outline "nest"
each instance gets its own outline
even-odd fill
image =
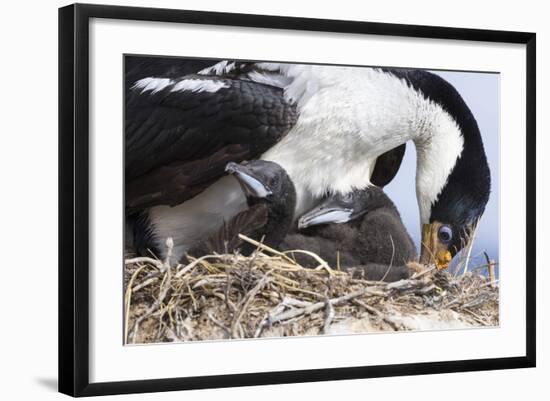
[[[257,245],[257,251],[248,257],[239,254],[209,255],[194,259],[189,256],[190,264],[170,266],[171,240],[167,240],[168,256],[165,261],[144,257],[126,258],[124,304],[125,308],[124,339],[127,344],[221,339],[354,333],[494,326],[499,325],[498,286],[496,282],[478,273],[470,272],[455,276],[428,266],[410,265],[415,270],[410,279],[389,283],[359,279],[348,272],[331,267],[316,255],[307,251],[291,251],[305,253],[318,262],[318,268],[304,268],[286,253],[280,252],[243,236],[244,240]]]

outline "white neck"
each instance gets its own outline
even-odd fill
[[[416,188],[421,224],[429,223],[432,205],[436,202],[447,181],[450,174],[462,152],[464,144],[464,139],[459,127],[449,114],[438,105],[431,103],[432,108],[431,120],[419,134],[413,140],[415,144],[417,153]]]

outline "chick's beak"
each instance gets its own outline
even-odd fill
[[[225,171],[235,177],[239,183],[245,195],[257,198],[265,198],[270,195],[272,195],[272,191],[264,184],[260,178],[256,176],[254,172],[245,165],[244,165],[231,162],[226,165]]]
[[[322,206],[317,208],[316,208],[305,214],[298,220],[298,228],[303,229],[308,227],[322,224],[339,223],[343,223],[347,222],[352,218],[353,210],[348,208],[334,207],[329,206],[329,207]]]
[[[427,265],[434,264],[438,270],[446,269],[452,260],[452,255],[448,248],[447,244],[442,243],[439,239],[437,233],[442,223],[436,222],[428,224],[424,224],[422,227],[421,246],[420,263]]]

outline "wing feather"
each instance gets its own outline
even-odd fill
[[[297,117],[296,107],[287,102],[281,89],[253,82],[206,76],[188,75],[172,81],[169,85],[158,85],[150,81],[144,87],[136,86],[127,92],[125,127],[125,180],[131,187],[127,194],[127,204],[134,208],[143,205],[180,203],[186,198],[177,199],[168,193],[195,195],[203,189],[204,185],[223,175],[223,168],[227,162],[255,159],[281,139],[295,124]],[[141,193],[146,186],[148,194]],[[155,179],[159,180],[159,184],[153,184]]]

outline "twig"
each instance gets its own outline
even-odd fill
[[[230,339],[231,337],[231,332],[229,328],[227,327],[222,323],[216,319],[209,313],[207,313],[207,317],[217,326],[221,328],[227,335]]]
[[[137,331],[140,324],[143,320],[149,316],[158,309],[161,304],[166,296],[170,287],[171,281],[171,271],[169,261],[172,255],[173,243],[172,237],[166,240],[167,252],[167,256],[163,265],[166,270],[166,272],[160,287],[159,295],[156,301],[147,309],[145,313],[138,317],[134,323],[132,330],[132,341],[134,344],[137,336]],[[127,338],[127,333],[126,331],[125,338]]]
[[[127,285],[127,289],[126,290],[124,300],[125,298],[125,308],[124,331],[124,344],[127,344],[128,334],[128,330],[130,310],[131,301],[132,293],[132,286],[134,281],[137,275],[147,266],[143,265],[136,270],[132,275]]]
[[[279,256],[285,259],[289,262],[295,264],[294,260],[283,253],[276,250],[260,242],[254,240],[242,234],[238,234],[238,237],[242,240],[250,243],[254,245],[263,250],[265,250],[271,253]]]
[[[193,284],[192,288],[194,289],[205,286],[206,284],[210,284],[214,285],[216,284],[223,283],[227,280],[226,279],[221,277],[219,278],[206,277],[206,278],[200,280],[194,284]]]
[[[327,334],[329,330],[331,324],[333,320],[335,315],[335,311],[333,306],[327,297],[327,299],[325,303],[326,307],[325,308],[325,316],[326,314],[322,331],[323,334]]]
[[[485,251],[484,254],[487,263],[487,267],[490,285],[494,288],[496,286],[493,284],[496,280],[495,275],[494,264],[495,266],[495,261],[490,259],[488,254]]]
[[[158,277],[152,277],[150,278],[145,280],[138,284],[132,288],[132,293],[135,293],[141,289],[144,288],[158,280]]]
[[[163,264],[159,260],[148,257],[134,257],[136,258],[126,259],[125,261],[125,265],[134,264],[138,264],[143,263],[152,265],[158,269],[162,269]]]
[[[419,272],[415,272],[411,277],[411,279],[417,279],[435,270],[436,270],[436,266],[434,264],[426,269]]]
[[[264,330],[266,326],[270,326],[272,323],[272,317],[280,313],[285,310],[284,299],[283,302],[282,302],[265,315],[264,319],[261,321],[256,330],[254,335],[254,339],[260,337]]]
[[[398,325],[397,325],[383,313],[377,309],[373,307],[358,299],[354,299],[353,302],[364,308],[368,312],[374,315],[385,322],[386,323],[396,331],[400,330],[399,329]]]
[[[485,326],[488,326],[489,324],[487,321],[469,309],[468,308],[464,308],[463,310],[468,313],[479,323]]]
[[[465,275],[467,272],[471,254],[473,247],[475,238],[477,231],[477,227],[479,223],[479,218],[476,223],[470,238],[469,239],[467,255],[465,262],[463,271],[462,275]]]
[[[421,287],[424,285],[421,281],[413,279],[401,279],[401,280],[389,283],[388,283],[386,287],[387,289],[403,291],[404,290],[408,290]]]
[[[209,259],[218,259],[221,257],[218,255],[207,255],[200,258],[196,259],[187,265],[182,269],[175,274],[175,278],[179,278],[181,277],[190,270],[194,267],[199,264],[203,261]]]
[[[492,288],[497,288],[500,281],[499,279],[494,279],[496,280],[490,281],[481,285],[480,288],[483,288],[488,286]]]
[[[391,234],[389,235],[392,246],[392,254],[389,266],[382,278],[381,277],[380,281],[384,281],[389,273],[393,266],[394,257],[395,253],[395,247],[393,239]]]
[[[290,250],[283,252],[286,254],[291,253],[293,256],[295,253],[299,253],[307,255],[311,257],[317,262],[320,264],[314,268],[315,270],[324,269],[331,275],[333,275],[334,271],[330,268],[327,262],[314,253],[309,251],[295,249],[297,250]]]
[[[247,308],[251,301],[255,296],[267,283],[270,279],[269,275],[271,272],[271,270],[266,273],[253,289],[248,292],[241,302],[239,306],[238,305],[239,310],[234,319],[231,325],[231,334],[232,338],[237,338],[237,334],[236,330],[240,320],[246,311]]]
[[[323,308],[326,304],[326,302],[318,302],[307,307],[298,309],[293,309],[282,313],[272,318],[272,322],[276,323],[303,315],[308,315],[318,311]],[[341,303],[346,302],[354,298],[360,297],[368,294],[369,292],[368,288],[360,291],[354,292],[337,298],[331,299],[328,301],[332,306],[336,306]]]
[[[225,302],[229,310],[231,310],[234,314],[236,311],[236,307],[232,302],[230,299],[230,292],[232,281],[232,277],[228,276],[224,293]]]
[[[491,299],[484,294],[481,295],[468,302],[463,304],[462,307],[463,308],[470,308],[476,306],[478,306],[490,300]]]
[[[281,304],[285,306],[296,307],[307,307],[311,305],[312,305],[312,303],[307,301],[300,300],[293,298],[289,297],[285,297],[282,302]]]

